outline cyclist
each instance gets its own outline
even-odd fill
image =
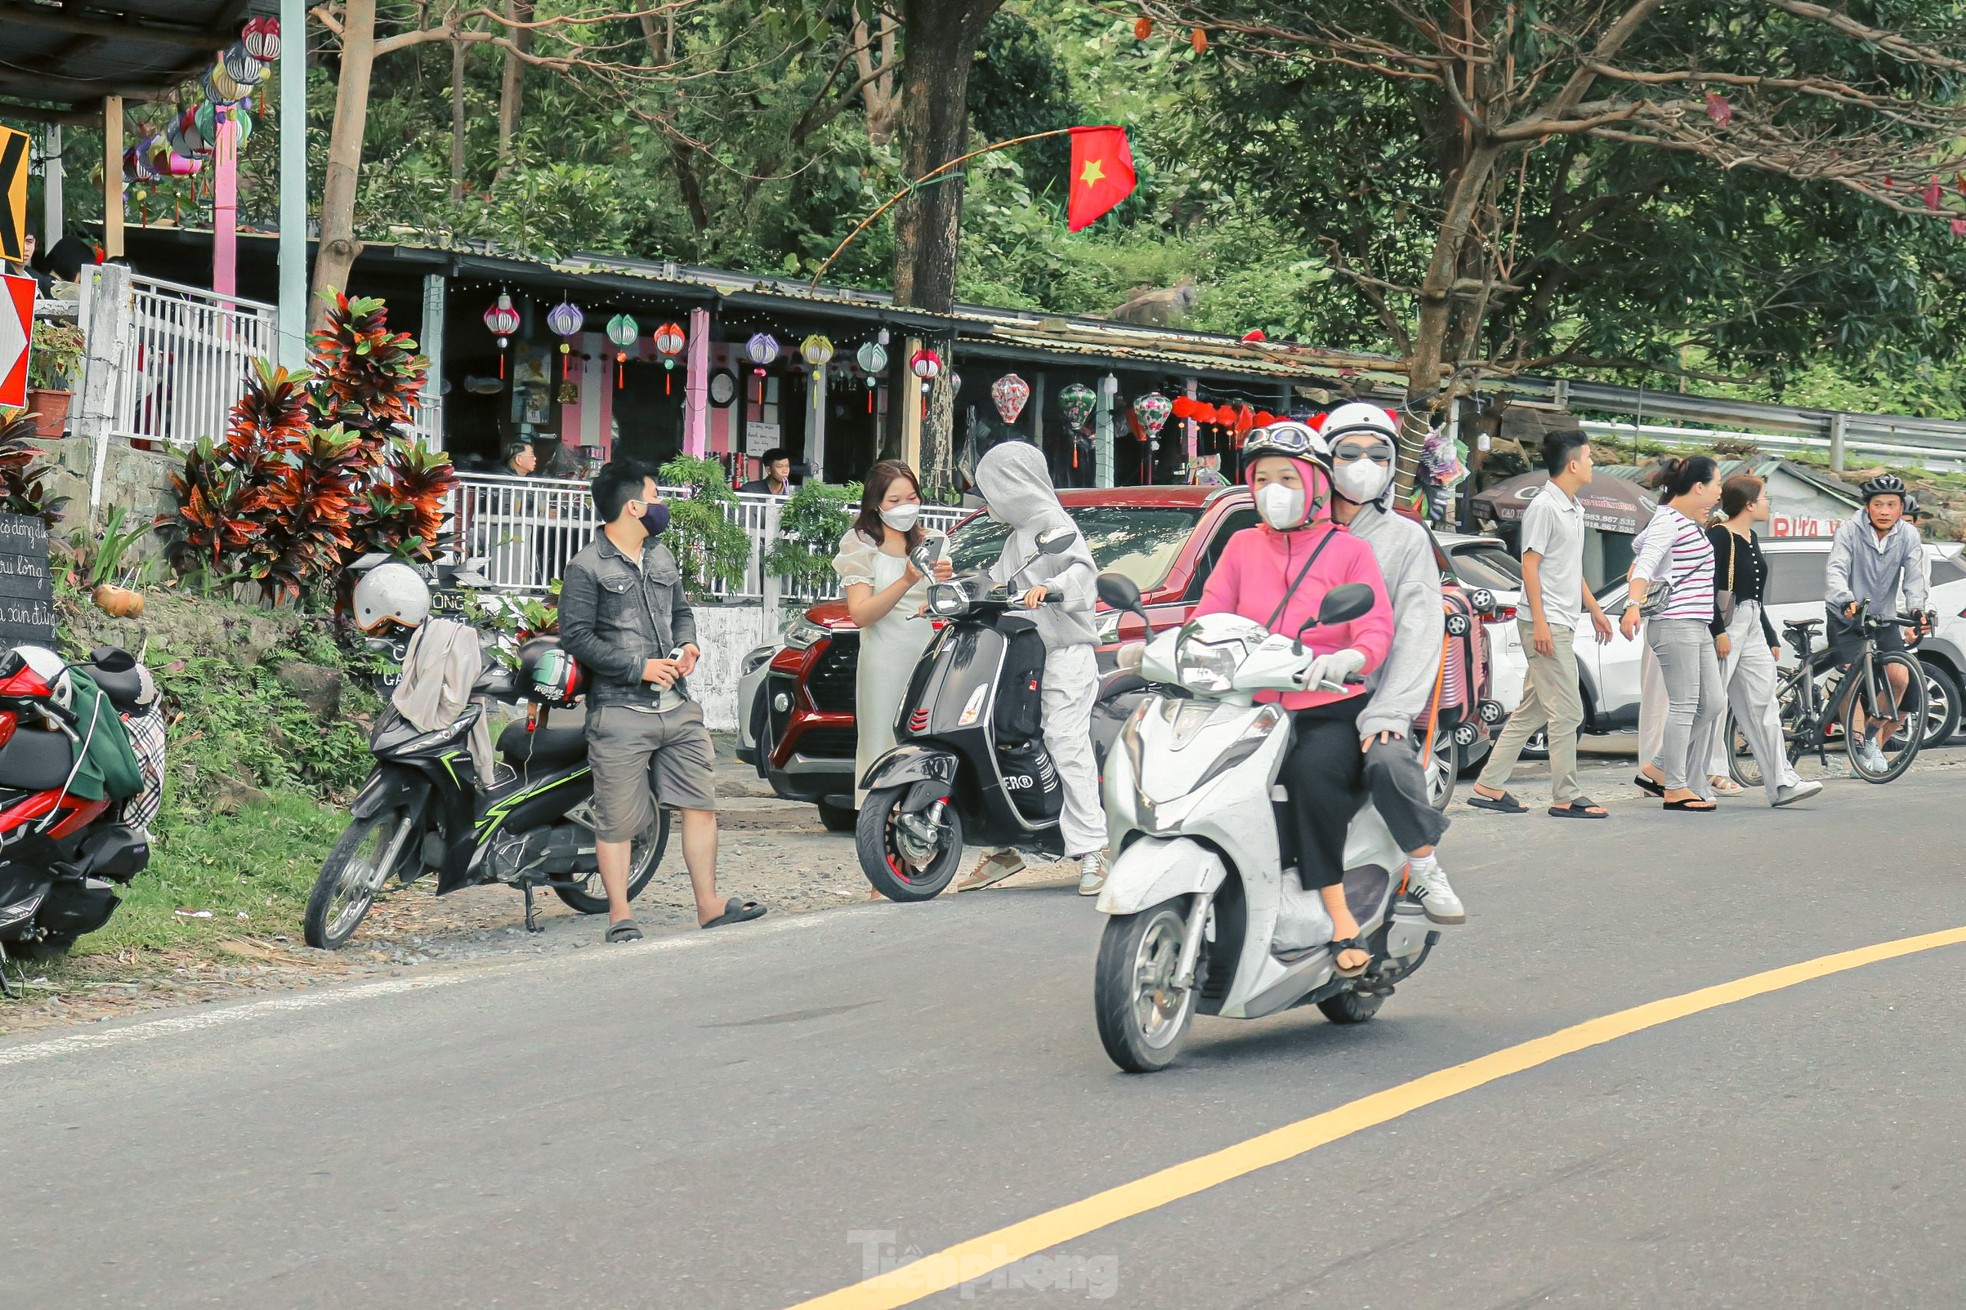
[[[1907,627],[1889,626],[1877,630],[1875,641],[1879,651],[1902,650],[1930,629],[1927,576],[1921,540],[1916,528],[1904,518],[1908,489],[1898,476],[1886,473],[1862,483],[1863,508],[1837,528],[1827,564],[1827,611],[1826,640],[1845,675],[1862,652],[1864,634],[1855,621],[1860,604],[1867,603],[1873,615],[1897,615],[1901,593],[1913,624]],[[1888,768],[1881,746],[1899,726],[1896,717],[1865,724],[1860,706],[1851,721],[1865,767],[1881,771]],[[1893,664],[1886,669],[1895,703],[1907,692],[1909,676],[1904,668]]]

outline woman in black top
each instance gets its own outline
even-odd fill
[[[1726,520],[1707,529],[1715,550],[1716,613],[1711,625],[1738,736],[1744,738],[1759,763],[1770,806],[1785,806],[1821,792],[1820,782],[1803,782],[1790,765],[1774,696],[1780,645],[1765,611],[1767,564],[1752,527],[1769,518],[1770,508],[1765,485],[1760,478],[1741,474],[1723,484],[1721,507]],[[1736,732],[1717,737],[1709,773],[1725,778]]]

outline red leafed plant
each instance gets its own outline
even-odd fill
[[[185,468],[172,479],[181,506],[177,514],[159,516],[155,526],[171,539],[166,552],[178,572],[200,575],[209,583],[237,573],[243,552],[285,511],[284,481],[296,452],[310,431],[302,378],[257,360],[221,443],[203,437],[186,457]]]
[[[354,298],[332,291],[324,294],[330,305],[325,324],[310,335],[314,380],[308,397],[319,425],[342,424],[378,457],[388,440],[406,434],[430,361],[417,353],[415,340],[408,334],[389,331],[385,303],[377,298]]]
[[[355,536],[366,549],[424,559],[433,558],[439,549],[445,510],[458,478],[448,456],[398,439],[388,446],[381,475],[368,485],[366,509],[356,515]]]
[[[275,488],[280,510],[249,546],[246,573],[259,584],[264,600],[298,599],[309,584],[333,576],[352,545],[349,522],[359,502],[365,459],[361,440],[338,426],[310,430]]]

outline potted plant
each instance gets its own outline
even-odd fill
[[[40,439],[59,439],[64,435],[74,381],[78,379],[85,346],[83,333],[75,324],[36,318],[30,344],[28,408],[36,414],[35,436]]]

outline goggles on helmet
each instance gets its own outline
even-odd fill
[[[1283,421],[1252,430],[1244,442],[1243,457],[1246,462],[1265,455],[1276,455],[1309,460],[1327,467],[1331,464],[1330,446],[1324,437],[1307,425],[1293,421]]]

